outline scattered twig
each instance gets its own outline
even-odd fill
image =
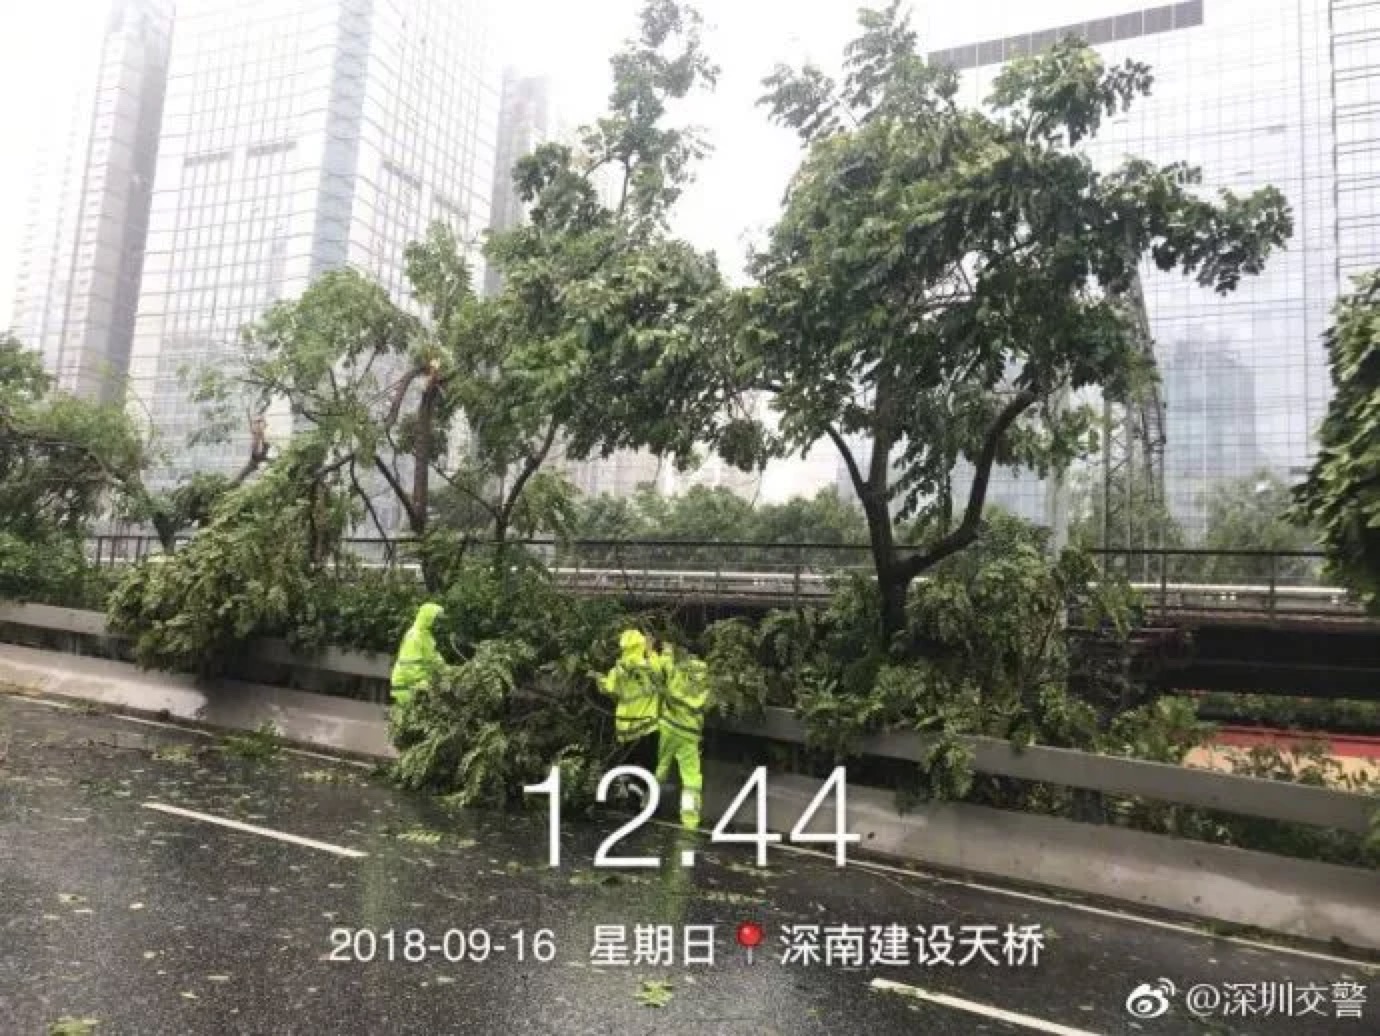
[[[150,750],[146,744],[122,744],[117,742],[100,739],[86,739],[87,746],[94,746],[98,745],[113,748],[118,750],[147,752]]]

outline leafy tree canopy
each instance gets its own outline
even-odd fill
[[[674,0],[650,0],[643,7],[641,34],[612,59],[615,82],[608,114],[583,132],[581,149],[550,142],[518,163],[513,178],[530,215],[525,225],[491,240],[486,253],[503,275],[505,288],[494,315],[502,339],[512,345],[506,364],[536,418],[563,434],[567,457],[607,456],[618,448],[645,448],[689,465],[698,433],[717,420],[726,398],[703,364],[701,352],[720,297],[721,280],[713,258],[666,234],[666,220],[704,147],[696,132],[666,126],[667,107],[700,86],[713,84],[717,71],[702,50],[699,15]],[[612,209],[600,203],[595,177],[612,178],[620,197]],[[509,413],[511,402],[502,395],[486,397],[496,412]]]
[[[1297,491],[1297,514],[1318,529],[1333,573],[1358,594],[1369,609],[1380,613],[1380,274],[1374,273],[1358,280],[1355,291],[1339,301],[1327,340],[1334,394],[1319,434],[1320,454],[1307,480]]]
[[[608,114],[585,131],[581,149],[551,143],[519,161],[512,175],[529,215],[524,225],[490,238],[484,252],[503,279],[499,296],[479,298],[463,248],[450,229],[438,224],[405,252],[412,306],[397,305],[380,285],[354,269],[327,272],[298,299],[278,304],[247,333],[246,382],[261,410],[279,399],[339,459],[355,494],[382,532],[393,532],[375,507],[381,484],[396,503],[412,535],[426,536],[439,503],[452,533],[483,529],[493,538],[560,525],[568,512],[570,488],[544,467],[559,439],[572,459],[629,445],[689,459],[697,428],[713,419],[721,398],[709,389],[694,347],[705,307],[718,304],[720,282],[714,259],[667,235],[666,218],[702,148],[695,133],[667,126],[667,108],[716,74],[702,51],[698,16],[674,0],[647,0],[639,33],[612,60],[615,81]],[[604,204],[593,180],[615,174],[622,190],[615,207]]]
[[[1315,540],[1308,530],[1291,521],[1291,490],[1279,477],[1265,470],[1252,475],[1218,485],[1207,497],[1207,523],[1203,543],[1204,549],[1221,551],[1247,550],[1275,552],[1304,551],[1314,547]],[[1208,578],[1213,581],[1239,580],[1261,583],[1272,578],[1282,582],[1297,582],[1311,574],[1310,562],[1306,558],[1222,557],[1208,558]]]
[[[1153,489],[1142,477],[1129,481],[1124,470],[1114,473],[1109,487],[1105,484],[1102,471],[1082,471],[1071,488],[1069,543],[1084,549],[1108,547],[1134,550],[1183,547],[1188,542],[1182,526],[1170,511],[1161,493]],[[1111,522],[1105,521],[1110,487]]]
[[[1129,159],[1112,172],[1099,172],[1077,145],[1097,134],[1103,120],[1148,93],[1153,77],[1143,64],[1105,65],[1094,50],[1074,38],[1004,67],[983,110],[960,108],[954,72],[926,64],[898,2],[861,14],[862,34],[846,49],[846,72],[839,83],[815,69],[780,69],[768,79],[765,102],[775,120],[797,130],[809,149],[767,245],[751,264],[757,283],[733,301],[737,373],[747,387],[769,393],[781,422],[775,450],[795,453],[827,437],[841,449],[867,516],[889,630],[902,625],[905,589],[917,574],[972,542],[978,533],[988,478],[996,463],[1044,470],[1066,464],[1088,444],[1089,413],[1054,405],[1064,390],[1095,387],[1122,398],[1146,375],[1122,299],[1141,260],[1192,275],[1206,288],[1229,293],[1291,234],[1290,212],[1278,190],[1205,197],[1196,168]],[[923,509],[935,513],[930,550],[901,557],[894,548],[892,500],[902,520]],[[971,492],[953,524],[950,475],[961,458],[976,469]],[[859,463],[853,446],[869,441],[868,462]]]
[[[667,498],[646,487],[632,497],[596,496],[579,500],[569,532],[573,538],[600,539],[647,539],[836,544],[866,542],[866,529],[860,509],[843,500],[832,486],[822,489],[812,497],[797,497],[778,504],[754,504],[728,489],[694,486],[682,493]]]
[[[327,562],[339,560],[340,541],[350,521],[349,492],[339,459],[333,460],[327,439],[300,434],[280,458],[266,468],[260,476],[222,494],[212,506],[205,528],[175,554],[148,559],[128,571],[110,598],[109,617],[112,630],[134,637],[136,659],[146,667],[211,673],[224,663],[229,652],[246,639],[300,620],[314,600],[314,585],[327,574]]]
[[[13,336],[0,335],[0,529],[34,541],[57,535],[74,538],[84,533],[90,521],[119,498],[137,490],[146,455],[145,445],[121,407],[94,403],[55,391],[37,352],[25,349]]]

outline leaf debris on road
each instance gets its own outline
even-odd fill
[[[665,1007],[674,996],[672,983],[663,980],[651,979],[642,979],[640,988],[635,995],[635,999],[644,1006],[659,1008]]]

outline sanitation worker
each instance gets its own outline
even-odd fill
[[[658,740],[655,776],[659,783],[669,778],[673,764],[678,770],[681,786],[680,817],[682,825],[693,830],[699,826],[703,783],[700,753],[703,714],[708,698],[708,685],[704,662],[689,657],[678,661],[674,649],[659,651],[643,633],[632,628],[620,634],[620,659],[600,681],[601,690],[616,699],[615,728],[619,741],[635,742],[656,731]]]
[[[420,606],[412,624],[403,637],[391,675],[391,696],[395,707],[404,706],[410,702],[416,692],[426,687],[434,669],[442,664],[443,660],[436,645],[433,628],[436,621],[444,612],[439,604],[428,602]]]

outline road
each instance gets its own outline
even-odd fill
[[[204,734],[0,695],[0,1034],[43,1034],[61,1018],[94,1019],[96,1035],[509,1033],[608,1034],[761,1034],[1294,1033],[1373,1033],[1380,991],[1374,970],[1340,958],[1304,954],[1044,898],[852,862],[842,874],[827,859],[776,850],[766,871],[750,867],[752,850],[659,826],[621,844],[626,854],[649,848],[669,859],[694,851],[695,866],[650,872],[596,870],[589,865],[597,846],[621,820],[563,824],[561,869],[546,867],[546,815],[446,811],[429,799],[399,792],[358,766],[291,752],[253,759]],[[1134,1021],[1125,1006],[1132,989],[1165,977],[1175,984],[1282,983],[1326,990],[1325,1016],[1197,1019],[1177,1000],[1163,1017]],[[836,932],[842,963],[783,961],[786,925],[802,940],[813,927],[925,925],[929,941],[905,946],[906,963],[846,966],[849,928]],[[982,926],[1036,926],[1044,941],[1037,964],[1017,965],[989,948],[965,966],[918,963],[919,948],[939,952],[944,924],[960,939]],[[626,934],[633,955],[638,926],[669,926],[674,965],[602,963],[593,957],[597,925]],[[1361,1019],[1337,1018],[1332,983],[1356,982],[1368,998]],[[406,929],[420,929],[427,960],[382,962],[389,929],[402,956]],[[713,928],[714,964],[684,964],[684,938]],[[344,960],[331,960],[334,928],[372,931],[376,959],[365,963],[370,937],[350,937]],[[734,935],[744,921],[760,923],[766,941],[749,957]],[[481,929],[492,942],[487,959],[451,961],[444,954],[481,956]],[[607,929],[601,954],[617,948]]]

